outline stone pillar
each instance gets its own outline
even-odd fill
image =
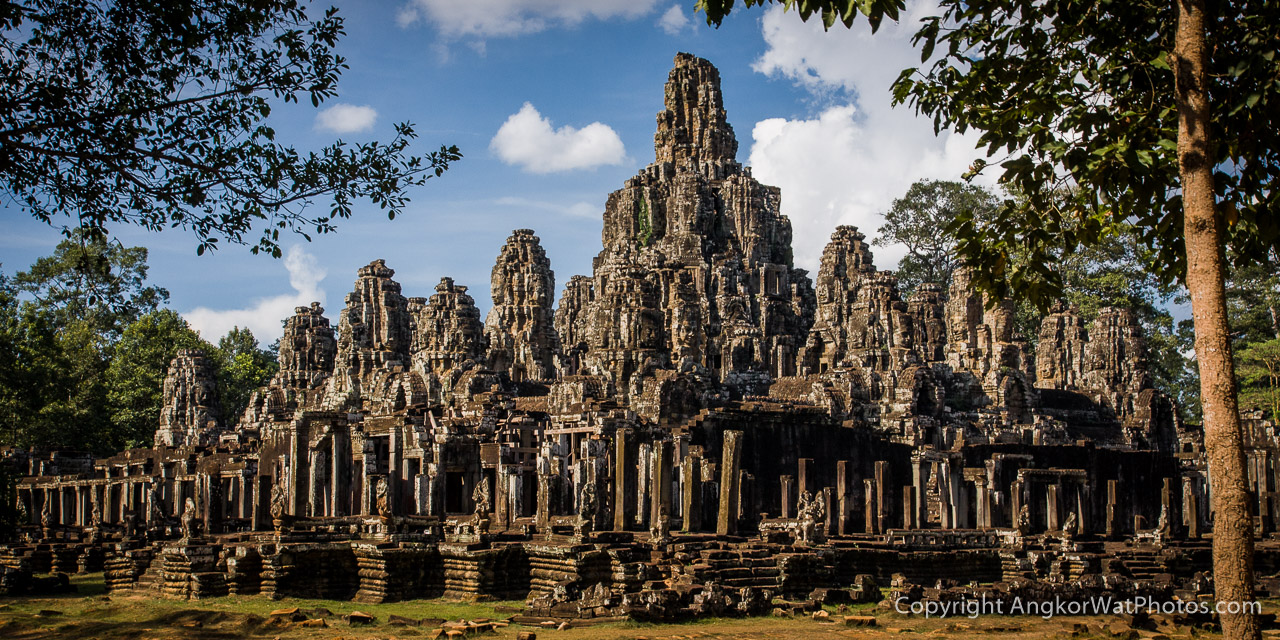
[[[636,489],[637,511],[638,523],[642,529],[648,529],[651,512],[651,504],[650,499],[652,495],[650,489],[652,466],[652,446],[647,443],[641,443],[638,448],[638,473]]]
[[[797,478],[797,497],[807,491],[816,494],[817,492],[813,485],[812,471],[813,459],[809,458],[800,458],[797,465],[798,469]]]
[[[1105,523],[1104,523],[1105,535],[1110,538],[1120,534],[1119,527],[1121,523],[1118,502],[1118,481],[1114,479],[1107,480],[1106,489]]]
[[[780,518],[793,518],[795,498],[794,496],[796,491],[794,477],[790,475],[782,475],[780,478],[780,489],[781,493],[780,514]]]
[[[841,460],[837,462],[835,497],[835,504],[837,513],[835,532],[841,535],[851,534],[853,501],[851,497],[851,481],[848,461]]]
[[[662,514],[672,515],[672,443],[668,441],[654,442],[652,446],[650,479],[651,497],[651,505],[650,522],[657,524]]]
[[[879,527],[879,523],[877,497],[878,492],[873,479],[864,479],[864,532],[868,534],[876,534],[880,532]]]
[[[717,535],[731,535],[737,533],[737,516],[739,504],[739,475],[742,451],[742,431],[726,430],[723,435],[723,444],[721,458],[721,474],[720,497],[718,508]]]
[[[876,461],[874,466],[876,495],[875,499],[876,517],[876,533],[883,533],[888,530],[890,525],[891,509],[891,480],[889,472],[889,463],[885,461]]]
[[[835,495],[836,492],[834,487],[824,487],[818,496],[823,500],[824,511],[825,531],[826,535],[831,535],[836,532],[837,518],[835,503],[836,502]]]
[[[1170,534],[1176,534],[1176,524],[1178,520],[1177,501],[1175,497],[1174,484],[1174,479],[1167,477],[1163,479],[1161,494],[1161,510],[1167,512],[1168,519],[1167,522],[1168,530],[1161,533]],[[1157,515],[1157,528],[1159,525],[1159,520]]]
[[[916,494],[915,487],[902,487],[903,516],[903,529],[915,529],[920,528],[916,499]]]
[[[681,464],[681,509],[683,516],[683,532],[696,532],[701,530],[702,524],[702,493],[701,470],[702,462],[700,454],[694,451],[690,451]]]
[[[636,517],[636,478],[637,472],[634,434],[631,429],[619,429],[615,432],[614,453],[614,483],[613,529],[620,531],[627,530],[633,525]]]
[[[1196,490],[1195,479],[1191,477],[1182,477],[1183,502],[1182,519],[1187,533],[1187,537],[1191,539],[1197,539],[1201,537],[1200,520],[1199,497]]]
[[[1061,521],[1060,516],[1061,512],[1060,487],[1058,484],[1051,484],[1046,487],[1046,528],[1051,531],[1057,531],[1061,529]]]
[[[987,529],[992,527],[991,510],[991,501],[987,486],[987,479],[985,474],[980,474],[974,477],[974,490],[976,503],[975,508],[977,521],[976,526],[980,529]]]
[[[917,453],[912,455],[912,481],[913,499],[911,503],[915,510],[908,519],[904,513],[904,522],[908,521],[913,522],[915,527],[923,528],[927,519],[927,496],[926,489],[931,463],[923,456]],[[904,502],[904,506],[908,503]]]

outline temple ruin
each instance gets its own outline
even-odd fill
[[[277,373],[239,417],[221,413],[209,365],[198,351],[179,351],[164,382],[164,408],[153,446],[103,458],[27,453],[18,495],[29,521],[1,554],[6,571],[105,571],[108,588],[192,598],[229,594],[336,598],[372,602],[419,598],[528,598],[528,616],[672,618],[690,614],[768,611],[775,597],[802,598],[836,589],[878,601],[878,584],[909,594],[970,582],[1205,593],[1213,515],[1200,429],[1181,424],[1171,400],[1152,387],[1141,327],[1128,309],[1106,309],[1090,324],[1065,307],[1045,317],[1033,347],[1015,331],[1012,305],[976,294],[963,268],[950,283],[924,284],[904,300],[893,273],[876,269],[863,234],[851,226],[835,228],[815,278],[793,265],[790,226],[777,188],[761,184],[735,158],[738,144],[723,107],[718,70],[705,60],[679,53],[657,119],[654,161],[607,198],[601,248],[590,275],[573,275],[557,301],[551,262],[533,231],[516,229],[498,253],[490,284],[494,306],[483,320],[467,288],[445,277],[429,297],[407,297],[382,259],[361,268],[342,308],[300,307],[285,323]],[[1252,420],[1249,457],[1257,533],[1265,537],[1280,527],[1275,425]],[[1272,551],[1260,544],[1260,576]]]

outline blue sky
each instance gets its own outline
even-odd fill
[[[420,152],[455,143],[466,157],[443,176],[414,191],[406,214],[392,222],[374,208],[363,207],[333,235],[287,241],[286,259],[273,260],[232,245],[198,258],[193,238],[180,231],[153,234],[125,227],[111,230],[124,244],[149,247],[152,282],[170,289],[171,305],[212,341],[234,325],[249,326],[264,344],[279,336],[280,322],[297,305],[320,299],[334,321],[360,265],[384,257],[409,296],[429,296],[442,275],[470,287],[483,313],[489,306],[489,271],[512,228],[533,228],[539,235],[555,270],[558,290],[573,274],[587,274],[600,245],[601,217],[607,195],[653,159],[654,116],[662,109],[663,87],[675,54],[683,50],[708,59],[720,68],[726,109],[739,141],[739,161],[751,165],[760,181],[782,187],[782,210],[793,222],[797,263],[814,271],[823,246],[837,224],[855,224],[872,237],[888,204],[918,178],[957,179],[976,155],[972,136],[934,135],[930,123],[905,107],[891,108],[887,87],[901,69],[920,63],[908,42],[916,22],[933,7],[913,1],[901,25],[886,25],[873,37],[864,24],[825,32],[777,9],[736,10],[719,30],[708,28],[689,0],[677,4],[658,0],[371,0],[337,2],[348,34],[338,47],[350,66],[339,83],[339,96],[316,109],[307,104],[279,108],[271,117],[281,139],[301,147],[318,147],[337,138],[358,141],[390,138],[395,122],[415,123]],[[58,231],[12,209],[0,210],[0,269],[9,274],[50,253],[60,238]],[[877,267],[893,269],[902,251],[895,247],[875,250]]]

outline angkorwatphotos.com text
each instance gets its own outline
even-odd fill
[[[1047,620],[1057,616],[1085,616],[1140,613],[1182,615],[1213,614],[1261,614],[1261,604],[1255,601],[1235,602],[1186,601],[1182,600],[1160,600],[1143,596],[1125,599],[1108,596],[1100,596],[1084,599],[1061,599],[1032,600],[1019,597],[996,599],[989,599],[984,594],[981,598],[950,601],[921,600],[912,602],[903,596],[894,602],[894,610],[901,614],[922,615],[928,618],[968,617],[973,618],[985,615],[1036,616]]]

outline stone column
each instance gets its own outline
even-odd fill
[[[813,485],[812,470],[813,462],[813,458],[800,458],[797,465],[798,469],[797,478],[797,497],[807,491],[815,494],[818,492]]]
[[[650,522],[656,524],[662,514],[672,515],[672,443],[668,441],[659,441],[652,444],[650,481],[651,495],[651,505]]]
[[[737,516],[739,504],[739,475],[742,451],[742,431],[726,430],[723,435],[723,444],[721,458],[721,472],[720,495],[717,528],[718,535],[731,535],[737,533]]]
[[[915,529],[920,528],[920,524],[917,519],[918,515],[915,487],[902,487],[903,516],[903,529]]]
[[[613,529],[620,531],[629,529],[636,520],[636,456],[633,430],[629,429],[619,429],[615,432],[614,455],[614,490]]]
[[[796,492],[794,477],[790,475],[782,475],[780,478],[780,489],[781,493],[780,514],[780,518],[790,518],[794,516],[794,505],[796,498],[794,497]]]
[[[683,532],[696,532],[701,530],[702,524],[702,509],[701,456],[696,452],[691,451],[681,464],[681,510],[683,514]]]
[[[875,500],[876,516],[876,533],[883,533],[888,530],[892,513],[891,500],[891,480],[889,472],[889,463],[885,461],[875,461],[875,485],[876,493]]]
[[[1109,538],[1113,537],[1121,533],[1119,529],[1121,514],[1119,513],[1118,498],[1118,481],[1114,479],[1109,479],[1106,484],[1106,501],[1104,519],[1104,525],[1105,535]]]
[[[1194,477],[1182,477],[1183,499],[1183,523],[1186,528],[1188,538],[1197,539],[1201,537],[1199,498]]]
[[[848,535],[851,531],[852,525],[851,521],[852,517],[853,501],[851,497],[851,480],[848,461],[840,459],[837,463],[835,495],[836,517],[836,527],[835,532],[841,535]]]
[[[912,454],[912,482],[913,498],[911,502],[914,509],[909,518],[904,514],[904,522],[910,521],[914,523],[914,527],[923,528],[927,518],[927,494],[926,489],[931,463],[922,455],[917,452]],[[904,506],[908,503],[904,502]]]
[[[976,526],[980,529],[987,529],[992,527],[991,514],[991,502],[987,487],[987,479],[985,474],[980,474],[974,477],[974,488],[976,503],[975,508],[977,521]]]
[[[878,491],[875,485],[875,480],[869,478],[864,480],[864,500],[865,504],[864,513],[864,532],[870,534],[876,534],[880,532],[879,527],[879,509],[877,503],[877,497]]]
[[[652,446],[647,443],[641,443],[638,448],[638,475],[636,488],[637,512],[638,523],[642,529],[648,529],[650,521],[651,505],[650,477],[652,470]]]
[[[1056,484],[1047,485],[1046,490],[1046,528],[1051,531],[1057,531],[1061,529],[1061,521],[1060,516],[1061,512],[1060,489],[1060,485]]]

